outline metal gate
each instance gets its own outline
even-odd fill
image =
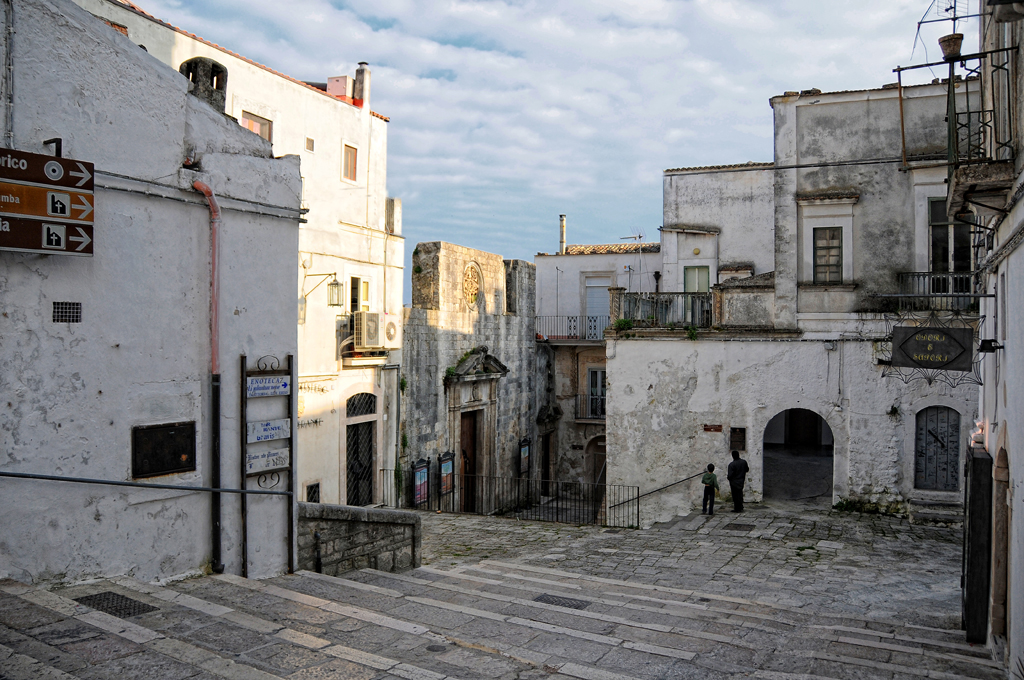
[[[347,425],[347,504],[357,506],[370,505],[373,501],[373,465],[375,442],[375,421]]]
[[[957,491],[959,487],[960,414],[954,409],[942,406],[932,406],[917,413],[915,453],[915,488],[928,490]]]

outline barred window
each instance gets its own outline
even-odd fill
[[[314,483],[306,485],[306,502],[311,503],[320,503],[320,483]]]
[[[814,283],[841,283],[843,279],[842,264],[842,227],[827,227],[813,229],[814,245]]]
[[[347,404],[347,418],[376,414],[376,396],[370,393],[359,393],[348,399]]]
[[[53,302],[52,313],[52,321],[55,323],[81,323],[82,319],[82,303],[78,302]]]

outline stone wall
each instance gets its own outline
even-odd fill
[[[456,449],[459,433],[452,428],[452,409],[472,410],[474,405],[454,406],[444,377],[449,368],[453,370],[476,348],[487,347],[487,352],[509,370],[497,380],[494,395],[484,389],[482,409],[487,412],[477,435],[488,475],[510,476],[515,473],[520,440],[527,438],[534,440],[536,407],[535,286],[535,269],[532,263],[515,260],[505,261],[498,255],[442,242],[418,243],[413,253],[412,307],[404,310],[403,374],[408,382],[401,405],[405,446],[401,458],[406,483],[411,480],[411,463],[422,458],[434,460],[443,452]],[[479,295],[474,304],[466,294],[466,272],[474,267],[479,275]]]
[[[356,569],[369,568],[392,572],[406,571],[420,566],[421,554],[421,521],[419,516],[409,512],[372,508],[310,503],[298,503],[298,568],[335,576]],[[321,568],[317,570],[316,551],[319,541]]]

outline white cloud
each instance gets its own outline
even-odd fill
[[[929,0],[863,0],[859,3],[783,0],[297,0],[287,3],[271,0],[138,0],[147,11],[292,76],[313,81],[354,70],[357,61],[369,61],[373,72],[373,109],[389,116],[389,192],[404,199],[405,233],[411,247],[418,240],[445,239],[529,260],[537,251],[551,251],[556,243],[558,213],[568,213],[572,242],[612,242],[641,225],[652,235],[661,221],[661,172],[663,168],[772,159],[770,95],[815,87],[826,91],[875,87],[894,81],[893,66],[909,63],[916,25]],[[945,25],[932,24],[925,30],[925,45],[933,45]],[[919,82],[934,77],[925,70],[908,74]],[[926,58],[919,45],[915,61]]]

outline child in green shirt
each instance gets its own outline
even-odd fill
[[[717,477],[714,473],[715,466],[708,463],[707,470],[703,475],[701,481],[704,486],[704,493],[702,507],[702,514],[714,515],[714,506],[715,494],[719,489]]]

